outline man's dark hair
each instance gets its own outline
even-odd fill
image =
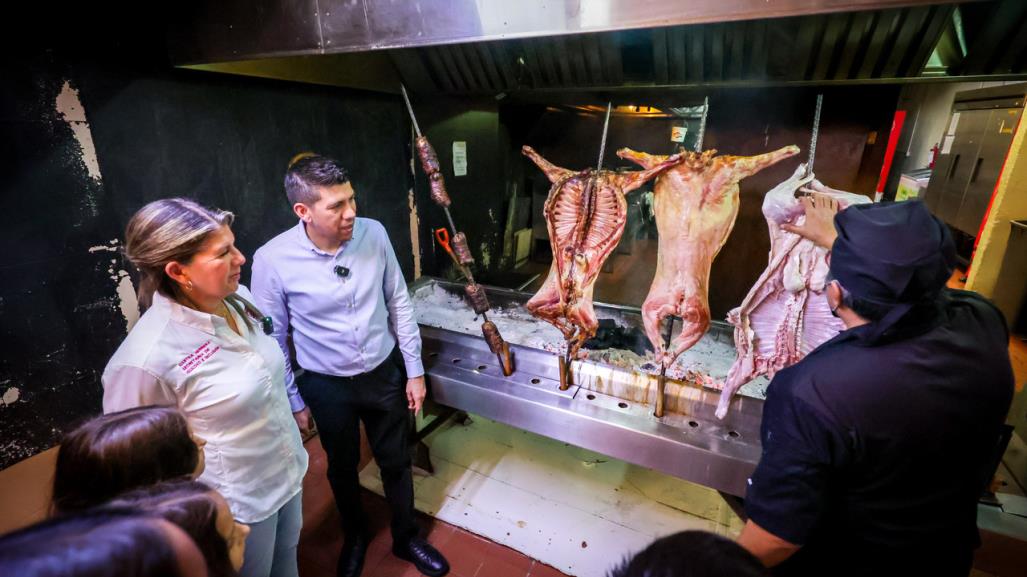
[[[310,206],[317,202],[320,197],[319,187],[327,187],[344,184],[350,181],[347,170],[335,159],[311,153],[298,154],[290,164],[285,176],[284,183],[287,197],[291,205],[301,203]]]
[[[124,509],[92,511],[54,518],[0,537],[0,575],[43,577],[105,577],[113,575],[124,577],[182,577],[176,552],[161,524],[166,522],[146,516],[140,511]]]
[[[710,532],[693,530],[680,532],[657,540],[632,558],[623,562],[609,573],[609,577],[769,577],[769,573],[757,558],[733,541]]]
[[[882,319],[891,310],[892,306],[883,305],[855,297],[847,291],[843,291],[842,304],[851,309],[862,318],[872,322]]]
[[[874,322],[880,320],[890,312],[894,305],[889,305],[881,304],[857,297],[850,292],[829,273],[827,277],[827,282],[837,282],[842,294],[841,304],[845,306],[867,321]]]
[[[174,407],[145,406],[91,418],[64,436],[59,448],[53,485],[51,509],[55,514],[83,510],[103,503],[123,491],[172,479],[191,476],[199,464],[199,450],[192,437],[185,417]]]

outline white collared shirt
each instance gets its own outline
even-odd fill
[[[307,235],[302,221],[274,238],[256,251],[253,261],[252,284],[256,306],[274,320],[274,336],[288,356],[287,336],[291,333],[298,363],[304,369],[335,376],[351,376],[372,370],[386,359],[398,343],[409,379],[423,375],[420,333],[402,272],[384,226],[375,220],[357,217],[352,236],[333,255],[318,249]],[[295,386],[291,367],[286,367],[286,379],[293,411],[304,408]],[[340,277],[335,267],[348,269],[348,274]]]
[[[308,460],[285,390],[285,360],[276,342],[229,307],[243,335],[236,334],[223,318],[187,308],[156,292],[151,308],[146,311],[110,360],[101,378],[104,388],[103,409],[107,413],[145,405],[176,405],[186,416],[195,434],[206,440],[205,455],[206,466],[200,480],[214,487],[224,496],[238,522],[254,523],[267,519],[300,491]],[[241,284],[237,294],[252,301],[252,294]]]

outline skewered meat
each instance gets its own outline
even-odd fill
[[[459,263],[465,265],[469,265],[475,262],[468,245],[467,238],[463,232],[457,232],[453,237],[452,244],[452,248],[456,256]]]
[[[719,399],[716,415],[722,419],[726,414],[732,397],[742,385],[759,375],[773,376],[776,372],[793,364],[844,329],[844,324],[831,314],[825,291],[826,279],[829,268],[829,251],[808,240],[779,228],[784,223],[801,224],[805,219],[803,206],[794,196],[796,191],[808,183],[813,191],[833,197],[842,208],[852,204],[869,202],[868,197],[828,188],[810,176],[803,179],[806,165],[800,165],[791,177],[767,193],[762,210],[767,220],[771,241],[769,264],[738,308],[729,311],[728,320],[735,327],[734,336],[737,358],[730,370]]]
[[[470,283],[465,286],[465,292],[471,304],[472,308],[476,314],[480,315],[491,309],[487,299],[484,289],[479,285],[475,283]]]
[[[568,342],[568,352],[572,359],[585,341],[594,335],[598,324],[592,304],[594,284],[602,265],[619,242],[626,224],[627,208],[625,194],[637,188],[663,171],[681,161],[680,154],[665,158],[642,171],[624,172],[586,170],[578,172],[552,165],[527,145],[521,149],[546,175],[553,184],[544,208],[554,260],[544,284],[526,305],[531,314],[558,327]]]
[[[656,273],[642,308],[644,326],[657,360],[665,367],[670,366],[678,356],[698,342],[709,328],[708,281],[712,262],[726,241],[734,225],[739,209],[739,181],[800,152],[796,146],[788,146],[772,152],[751,157],[717,156],[714,149],[702,153],[684,152],[685,161],[666,171],[657,178],[654,188],[654,210],[659,236],[659,247]],[[660,330],[660,322],[669,315],[676,315],[683,320],[682,329],[667,351]],[[622,148],[617,155],[647,168],[665,160],[667,156],[657,156]]]
[[[444,207],[450,207],[451,201],[445,188],[445,184],[438,159],[436,153],[427,138],[423,136],[418,136],[415,143],[417,152],[423,169],[428,177],[431,191],[430,195],[434,202]]]

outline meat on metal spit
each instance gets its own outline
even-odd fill
[[[643,171],[621,172],[590,169],[575,171],[553,165],[527,145],[521,149],[545,174],[552,184],[544,209],[554,261],[542,287],[525,305],[533,315],[549,322],[561,330],[567,342],[569,358],[574,358],[584,341],[595,335],[598,324],[592,304],[594,284],[602,266],[620,240],[626,224],[627,211],[626,194],[682,160],[682,155],[670,156]]]
[[[803,163],[790,178],[768,192],[764,199],[762,210],[767,221],[771,242],[769,263],[739,307],[729,312],[727,320],[735,327],[734,336],[737,358],[730,370],[720,395],[716,415],[722,419],[726,416],[732,397],[742,385],[760,375],[771,377],[778,371],[792,365],[811,351],[843,330],[844,324],[832,315],[825,291],[829,262],[829,251],[800,236],[780,229],[782,223],[801,224],[805,219],[803,206],[795,196],[796,191],[808,184],[812,191],[835,198],[843,208],[853,204],[871,202],[866,196],[831,189],[816,181],[812,175],[804,177],[806,167]]]
[[[708,150],[701,153],[683,151],[684,161],[659,175],[654,186],[654,211],[659,237],[657,269],[648,294],[642,306],[643,324],[658,361],[668,368],[682,353],[697,343],[709,328],[708,282],[712,263],[727,239],[734,225],[739,209],[739,181],[798,153],[798,146],[788,146],[765,154],[748,157],[724,155],[716,157],[716,150]],[[649,169],[667,160],[668,156],[652,155],[625,148],[618,151],[617,155]],[[682,318],[682,328],[667,351],[660,330],[660,322],[670,314]]]
[[[426,136],[418,136],[415,142],[415,146],[423,169],[428,177],[430,186],[430,195],[433,200],[442,207],[448,208],[451,204],[451,200],[446,190],[443,176],[437,155]]]

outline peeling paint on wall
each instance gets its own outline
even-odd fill
[[[487,269],[490,263],[490,258],[489,246],[488,242],[482,242],[480,250],[481,250],[481,258],[482,268]]]
[[[72,88],[69,81],[65,81],[61,91],[56,100],[56,107],[58,112],[69,125],[73,132],[82,150],[82,159],[87,169],[89,176],[99,182],[101,178],[97,156],[90,129],[77,90]]]
[[[136,289],[128,272],[123,269],[115,269],[118,263],[118,259],[111,259],[107,271],[111,279],[115,283],[118,305],[126,324],[126,333],[130,331],[139,318],[139,308]],[[112,238],[108,245],[99,245],[88,248],[88,253],[107,252],[120,252],[120,241]]]
[[[72,88],[69,81],[65,81],[55,103],[56,110],[72,131],[79,147],[81,160],[86,169],[88,175],[97,185],[102,184],[102,180],[94,144],[90,128],[85,115],[84,109],[79,98],[78,90]],[[83,206],[93,218],[98,215],[98,208],[96,200],[87,188]]]
[[[113,238],[110,242],[110,245],[98,245],[90,247],[88,250],[89,253],[102,252],[100,251],[113,252],[118,252],[118,240]]]
[[[128,272],[122,269],[117,272],[118,277],[117,292],[119,302],[119,306],[126,323],[126,332],[130,331],[139,318],[139,307],[137,297],[137,292]]]
[[[413,276],[415,280],[421,276],[421,254],[419,242],[419,218],[415,201],[414,190],[412,187],[408,193],[408,204],[410,212],[410,235],[412,246],[414,272]]]
[[[0,397],[0,404],[6,406],[11,405],[18,401],[20,397],[20,390],[16,387],[9,387],[4,393],[2,397]]]

